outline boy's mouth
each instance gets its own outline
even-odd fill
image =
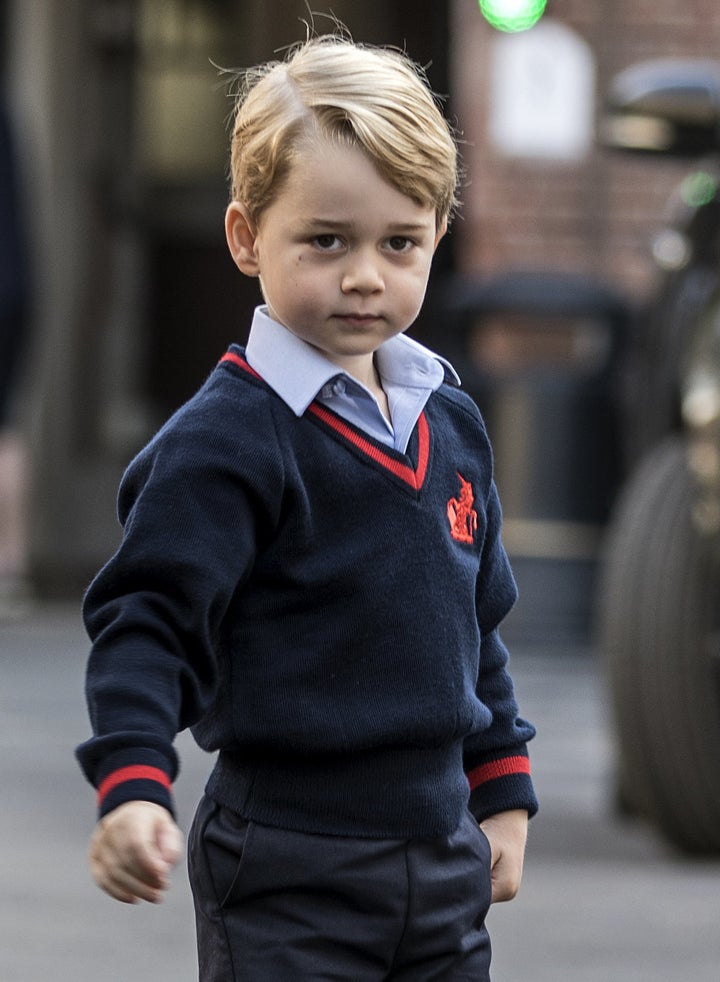
[[[371,323],[380,319],[380,315],[369,313],[354,313],[350,312],[350,313],[336,315],[342,320],[348,323],[361,325]]]

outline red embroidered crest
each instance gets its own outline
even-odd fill
[[[465,480],[458,472],[461,487],[459,497],[449,499],[447,507],[447,514],[450,525],[450,532],[453,539],[460,542],[469,543],[473,542],[478,523],[476,510],[473,508],[474,496],[471,483]]]

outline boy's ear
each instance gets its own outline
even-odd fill
[[[446,233],[448,227],[447,222],[444,222],[441,227],[437,230],[434,242],[434,250],[438,248],[439,243]]]
[[[256,227],[245,205],[238,201],[232,201],[226,210],[225,221],[226,240],[234,262],[243,273],[256,278],[259,274],[259,265],[255,247],[256,233]]]

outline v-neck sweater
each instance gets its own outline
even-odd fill
[[[404,454],[384,445],[315,401],[299,419],[247,363],[242,349],[233,345],[198,393],[171,418],[128,468],[118,494],[123,543],[86,592],[83,615],[93,644],[87,670],[87,694],[94,735],[76,751],[87,777],[97,788],[101,815],[127,800],[151,800],[173,809],[172,786],[178,767],[173,738],[188,726],[203,749],[219,752],[206,792],[248,820],[311,833],[408,838],[452,833],[469,804],[477,819],[511,808],[537,809],[526,749],[534,728],[520,717],[499,625],[516,600],[516,588],[500,536],[501,510],[492,475],[491,449],[479,411],[469,397],[446,383],[430,397]]]

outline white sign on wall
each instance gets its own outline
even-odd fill
[[[497,34],[493,40],[491,68],[489,135],[493,146],[502,154],[514,157],[546,158],[561,161],[578,161],[587,154],[594,141],[595,65],[593,53],[585,41],[564,25],[546,17],[530,30],[517,34]]]

